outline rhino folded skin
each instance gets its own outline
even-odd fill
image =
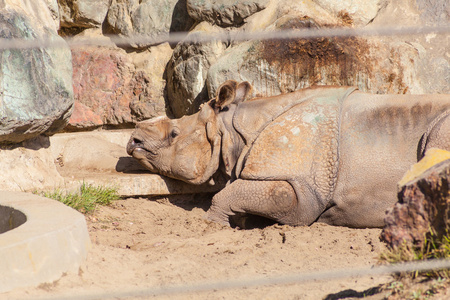
[[[226,187],[213,197],[213,204],[207,215],[209,219],[229,224],[224,216],[243,216],[247,214],[256,214],[288,225],[309,225],[316,221],[351,227],[379,227],[383,225],[384,212],[396,201],[396,183],[416,160],[418,149],[426,150],[428,146],[450,148],[450,143],[445,142],[445,125],[435,129],[437,123],[449,122],[447,116],[438,122],[432,121],[450,109],[450,97],[446,95],[374,95],[361,92],[352,87],[315,87],[273,97],[249,99],[252,88],[249,83],[240,83],[230,80],[220,86],[214,99],[203,105],[198,113],[178,119],[160,118],[138,124],[130,139],[127,151],[151,171],[193,184],[212,183],[216,177],[225,176],[228,181]],[[438,132],[426,136],[426,141],[420,141],[425,132]],[[286,189],[286,181],[291,188]]]

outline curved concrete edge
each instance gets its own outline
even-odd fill
[[[19,287],[36,286],[40,284],[57,280],[66,272],[78,272],[79,268],[86,259],[91,244],[84,215],[57,201],[27,193],[6,191],[0,191],[0,205],[12,207],[24,213],[28,219],[25,223],[14,229],[0,235],[0,293],[12,290]]]

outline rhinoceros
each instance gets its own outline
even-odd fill
[[[334,225],[353,227],[382,227],[385,211],[396,202],[397,183],[405,172],[432,147],[450,149],[450,121],[447,117],[450,107],[450,95],[379,95],[364,93],[353,87],[338,87],[332,86],[314,87],[276,96],[250,99],[253,87],[248,83],[230,80],[220,85],[215,97],[203,105],[197,113],[177,119],[160,117],[138,123],[127,145],[127,152],[152,172],[195,184],[209,183],[214,184],[221,175],[227,179],[227,185],[213,197],[211,206],[206,214],[206,219],[223,224],[230,225],[230,217],[239,219],[249,215],[258,215],[287,225],[309,225],[316,221]]]

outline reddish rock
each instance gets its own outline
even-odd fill
[[[74,110],[71,117],[69,126],[79,129],[95,128],[104,125],[100,116],[95,114],[90,108],[80,102],[75,102],[74,106]]]
[[[149,86],[151,81],[143,71],[136,71],[134,66],[130,61],[124,50],[98,47],[72,49],[73,81],[75,108],[66,130],[71,131],[95,128],[104,125],[120,128],[132,126],[135,122],[161,114],[164,110],[164,103],[158,100],[153,101]]]
[[[399,201],[395,205],[388,213],[385,219],[386,224],[381,234],[381,240],[387,243],[391,247],[396,247],[404,243],[420,247],[423,245],[425,240],[430,233],[430,229],[434,232],[437,238],[441,238],[448,231],[450,224],[449,220],[450,214],[450,159],[448,159],[437,163],[400,187],[398,195]]]

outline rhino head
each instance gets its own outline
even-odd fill
[[[204,104],[196,114],[185,116],[179,119],[170,119],[166,117],[159,117],[138,123],[127,145],[127,152],[135,158],[146,168],[152,172],[194,184],[201,184],[207,182],[213,183],[212,177],[219,169],[221,158],[231,151],[228,149],[221,149],[225,146],[234,150],[230,152],[236,153],[235,148],[239,145],[231,145],[229,136],[232,129],[231,121],[234,111],[239,103],[246,100],[251,94],[252,87],[247,81],[239,84],[235,81],[229,80],[221,85],[217,91],[216,97]],[[224,136],[229,138],[226,141],[222,140]]]

